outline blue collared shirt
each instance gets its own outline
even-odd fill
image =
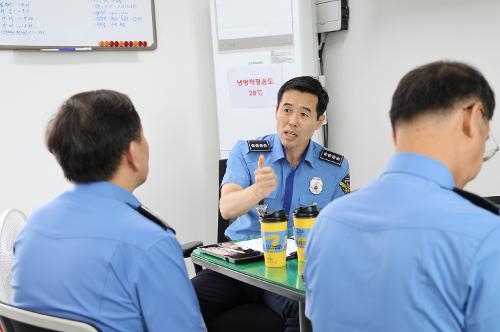
[[[13,268],[14,305],[34,311],[92,323],[103,331],[206,331],[196,296],[187,274],[180,246],[171,230],[167,231],[137,212],[140,202],[129,192],[108,182],[97,182],[89,184],[76,185],[74,189],[64,193],[51,202],[34,212],[15,243],[15,262]]]
[[[439,161],[413,153],[399,153],[394,156],[381,176],[365,188],[332,203],[321,212],[308,240],[306,251],[307,261],[304,274],[307,290],[306,315],[311,319],[314,331],[340,331],[347,332],[362,331],[379,332],[394,331],[487,332],[500,331],[500,217],[480,208],[453,192],[454,180],[448,168]]]
[[[310,141],[304,159],[296,169],[294,177],[290,211],[303,206],[309,206],[316,203],[320,209],[335,198],[346,195],[339,183],[344,179],[349,177],[349,165],[346,157],[340,166],[318,158],[323,147],[316,142]],[[258,166],[258,160],[261,153],[265,155],[265,165],[273,168],[277,179],[276,190],[263,200],[268,206],[267,211],[283,210],[286,179],[292,170],[283,150],[283,147],[278,136],[274,134],[259,138],[270,142],[272,152],[251,152],[246,141],[241,140],[236,143],[229,155],[226,172],[221,185],[228,183],[233,183],[245,188],[255,183],[254,173]],[[226,230],[226,236],[233,240],[245,239],[261,235],[258,215],[255,209],[252,210],[236,219]],[[318,190],[311,189],[311,181],[315,178],[312,184],[317,184],[319,179],[322,184],[322,188],[318,194]],[[291,217],[289,219],[289,229],[292,229]]]

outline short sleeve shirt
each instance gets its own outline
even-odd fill
[[[333,202],[321,212],[308,238],[306,249],[307,262],[304,275],[307,291],[306,315],[311,319],[314,331],[374,332],[399,331],[483,332],[500,330],[500,216],[475,205],[454,192],[454,178],[446,165],[437,160],[414,153],[398,153],[392,159],[381,176],[366,187]]]
[[[323,208],[331,201],[348,193],[350,180],[349,173],[349,163],[345,157],[326,150],[316,142],[310,141],[303,160],[296,169],[293,181],[293,194],[291,199],[290,212],[299,207],[317,204],[319,209]],[[283,210],[286,178],[293,171],[286,158],[280,139],[275,133],[258,139],[268,141],[271,148],[270,152],[251,151],[248,142],[241,140],[236,143],[229,155],[226,172],[221,185],[228,183],[233,183],[245,188],[255,183],[254,173],[258,166],[259,155],[263,154],[265,158],[265,165],[273,168],[277,178],[276,190],[263,200],[267,207],[267,211]],[[256,209],[252,209],[245,214],[237,218],[226,230],[226,236],[233,240],[245,239],[260,235],[260,226]],[[325,160],[320,158],[324,153],[335,157]],[[289,218],[289,230],[292,226]]]
[[[141,204],[131,193],[108,182],[75,185],[74,189],[64,193],[51,202],[34,212],[15,243],[15,261],[13,267],[13,288],[15,293],[13,304],[22,308],[51,315],[84,321],[97,326],[102,332],[113,331],[205,331],[205,325],[201,316],[198,301],[187,274],[181,248],[173,233],[165,230],[139,213],[136,208]]]

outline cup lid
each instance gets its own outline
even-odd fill
[[[304,218],[317,217],[319,213],[319,211],[316,204],[313,205],[305,207],[302,207],[298,208],[293,211],[294,217],[300,218]]]
[[[280,210],[271,212],[267,212],[262,216],[261,221],[264,222],[280,222],[287,221],[288,219],[288,217],[283,209]]]

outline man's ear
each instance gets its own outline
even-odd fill
[[[324,114],[320,116],[319,116],[318,120],[318,124],[317,125],[316,130],[318,129],[324,124],[325,118]]]
[[[482,103],[479,101],[475,101],[469,106],[463,110],[461,110],[462,127],[462,131],[465,136],[469,138],[474,137],[472,136],[477,135],[481,124],[480,122],[483,121],[482,107]]]
[[[130,168],[134,171],[138,171],[140,166],[138,160],[137,155],[138,157],[138,142],[131,140],[133,141],[129,142],[128,147],[126,151],[125,156],[126,161]]]

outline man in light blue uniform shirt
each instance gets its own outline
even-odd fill
[[[454,62],[435,62],[414,69],[403,77],[394,93],[390,114],[396,151],[381,176],[366,187],[328,205],[320,214],[307,242],[305,276],[307,291],[306,314],[312,321],[314,331],[372,332],[393,331],[488,332],[500,330],[500,222],[497,208],[487,201],[461,189],[477,176],[483,161],[490,159],[497,150],[497,146],[490,150],[487,143],[492,134],[489,129],[495,106],[494,94],[485,78],[477,70],[466,64]]]
[[[74,188],[62,194],[33,213],[15,243],[15,261],[13,268],[14,305],[33,311],[91,323],[103,332],[112,331],[206,331],[194,290],[188,278],[181,249],[172,229],[144,207],[132,192],[146,180],[148,172],[148,144],[143,134],[140,119],[132,103],[127,96],[114,91],[100,90],[76,94],[66,101],[47,128],[47,146],[62,167],[66,178],[75,184]]]
[[[226,230],[226,236],[232,240],[241,240],[260,235],[260,226],[256,206],[263,202],[269,212],[283,209],[290,216],[295,208],[317,204],[320,209],[333,199],[349,193],[350,189],[349,167],[347,159],[341,155],[328,150],[311,140],[315,130],[321,127],[325,118],[324,113],[329,101],[328,95],[319,81],[311,77],[304,76],[294,78],[286,82],[279,90],[275,115],[276,120],[277,134],[270,135],[254,140],[237,142],[229,155],[226,172],[221,185],[220,212],[225,219],[236,219]],[[201,307],[202,313],[209,327],[211,321],[237,304],[249,302],[253,298],[261,298],[264,303],[283,319],[284,325],[283,330],[289,332],[298,331],[298,302],[273,293],[256,289],[209,270],[204,270],[192,279]],[[292,218],[289,218],[288,229],[293,230]]]
[[[268,211],[275,211],[285,208],[288,215],[292,215],[293,210],[298,207],[310,206],[317,203],[319,210],[334,199],[343,196],[349,192],[350,179],[349,174],[349,168],[347,160],[342,156],[326,150],[319,144],[311,140],[300,162],[300,166],[294,170],[288,161],[282,144],[278,135],[272,134],[258,139],[258,141],[269,142],[269,152],[251,151],[251,147],[248,141],[238,141],[230,153],[225,175],[222,181],[222,186],[228,183],[236,184],[245,189],[255,183],[255,174],[249,171],[258,169],[259,156],[264,155],[265,164],[271,168],[276,176],[276,189],[263,199]],[[233,240],[240,240],[260,236],[260,228],[259,217],[256,209],[253,208],[239,217],[227,228],[225,233],[227,237]],[[287,208],[284,203],[287,190],[287,178],[291,176],[295,177],[292,180],[291,199]],[[289,218],[289,231],[293,229],[293,218]],[[331,159],[321,159],[322,154],[331,155]],[[329,161],[333,159],[336,163]]]

